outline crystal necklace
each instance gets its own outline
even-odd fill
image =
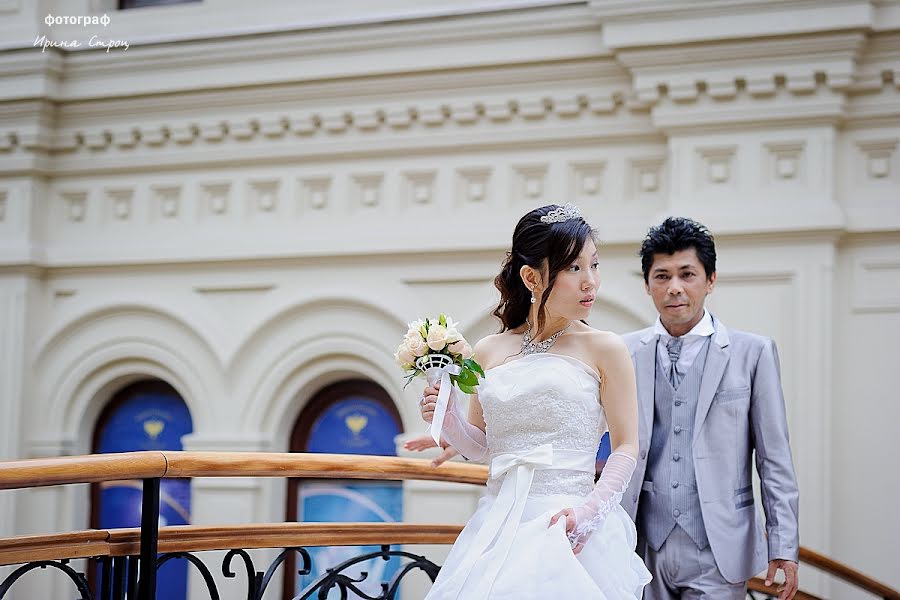
[[[572,321],[566,327],[552,335],[542,342],[534,342],[531,333],[531,323],[526,319],[528,329],[524,332],[520,354],[527,355],[538,353],[546,353],[553,345],[557,339],[571,327]]]

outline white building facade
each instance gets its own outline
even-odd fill
[[[97,418],[114,393],[138,379],[160,379],[176,389],[190,409],[194,427],[185,449],[288,451],[296,418],[321,388],[352,378],[373,381],[395,401],[406,437],[423,430],[415,404],[421,389],[406,388],[392,356],[409,320],[442,310],[460,321],[470,341],[497,330],[493,282],[518,217],[537,205],[574,201],[599,232],[603,283],[591,324],[622,333],[651,323],[656,314],[644,290],[636,251],[647,228],[671,214],[693,217],[713,230],[719,252],[719,281],[708,305],[729,326],[772,336],[779,346],[795,462],[801,487],[801,543],[900,588],[895,553],[900,537],[900,474],[891,440],[900,417],[893,375],[900,327],[900,2],[893,0],[684,0],[288,2],[215,0],[124,11],[103,0],[26,2],[0,1],[0,305],[0,458],[88,454]],[[273,522],[285,519],[285,483],[265,480],[196,480],[193,489],[193,523]],[[74,486],[0,494],[0,536],[87,528],[89,493]],[[410,482],[405,489],[405,520],[462,523],[474,506],[477,490]],[[804,568],[801,588],[832,598],[863,597]],[[109,26],[57,23],[46,16],[110,16]],[[106,52],[96,41],[129,43]]]

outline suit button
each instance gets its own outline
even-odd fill
[[[673,481],[671,485],[673,489],[674,488],[677,488],[679,486],[679,482],[675,481]]]
[[[675,426],[674,429],[674,433],[676,434],[680,434],[682,430],[681,426]]]
[[[680,455],[677,453],[675,453],[673,457],[673,461],[678,462],[680,459]]]
[[[684,403],[681,401],[675,401],[674,404],[676,406],[680,406]]]
[[[646,457],[646,451],[641,451],[640,456],[641,459],[645,459]]]
[[[635,493],[633,496],[633,502],[637,503],[637,496]]]
[[[673,511],[673,515],[676,519],[677,518],[681,515],[680,510],[676,509]]]

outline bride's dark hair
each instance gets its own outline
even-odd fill
[[[557,274],[575,261],[588,239],[592,239],[596,244],[596,232],[580,217],[550,224],[540,221],[541,217],[560,207],[556,205],[548,205],[530,211],[520,219],[513,233],[512,247],[503,263],[501,272],[493,280],[501,295],[500,303],[492,314],[502,321],[501,333],[525,324],[531,304],[531,293],[522,280],[520,272],[522,266],[527,265],[541,272],[546,279],[546,286],[539,300],[537,331],[542,330],[546,320],[545,305],[556,280]]]

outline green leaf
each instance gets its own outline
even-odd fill
[[[474,372],[468,369],[464,369],[460,373],[457,378],[458,382],[468,386],[474,386],[478,385],[478,379]]]
[[[475,394],[476,392],[475,388],[474,387],[459,383],[458,386],[461,391],[467,394]]]
[[[485,375],[483,368],[474,360],[470,358],[462,362],[464,366],[472,371],[479,373],[483,378]]]
[[[442,312],[439,316],[439,323],[440,325],[445,327],[447,326],[447,322],[446,317]]]

